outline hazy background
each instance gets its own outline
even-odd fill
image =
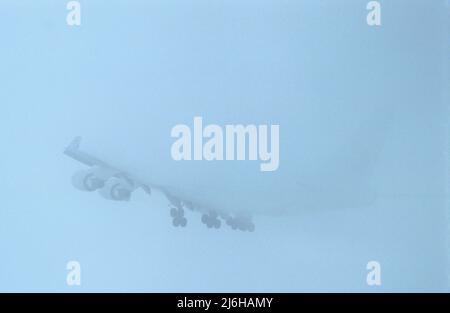
[[[0,291],[445,291],[448,287],[447,203],[445,196],[446,148],[445,63],[447,6],[445,1],[382,1],[382,27],[372,28],[366,25],[366,1],[221,1],[82,1],[82,27],[66,26],[66,1],[4,1],[0,4],[0,137],[2,145],[0,195]],[[177,121],[190,123],[194,114],[207,112],[218,117],[230,104],[238,107],[241,103],[274,114],[274,119],[288,115],[300,103],[307,103],[324,112],[324,119],[310,122],[320,128],[331,122],[331,116],[343,116],[341,105],[364,110],[366,103],[393,104],[397,113],[378,164],[374,181],[383,195],[372,206],[354,210],[332,210],[277,217],[255,216],[257,231],[251,234],[224,229],[213,231],[206,229],[195,214],[185,229],[172,228],[165,198],[159,195],[150,197],[137,191],[129,203],[106,201],[97,195],[78,192],[70,184],[71,174],[84,167],[61,153],[75,135],[83,135],[87,149],[128,164],[135,171],[152,171],[134,162],[154,153],[151,125],[171,111],[179,113]],[[366,263],[372,260],[380,261],[382,270],[382,287],[366,286]],[[72,260],[81,262],[82,286],[66,287],[66,263]],[[156,170],[176,176],[173,169],[163,164]],[[300,117],[292,115],[291,123]]]

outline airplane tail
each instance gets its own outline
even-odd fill
[[[378,162],[394,118],[395,111],[394,108],[380,108],[367,119],[362,121],[360,125],[357,129],[350,137],[346,144],[339,149],[330,161],[330,166],[325,170],[330,180],[326,183],[330,189],[334,194],[336,200],[342,200],[345,206],[354,207],[366,205],[371,203],[376,199],[377,195],[376,189],[374,185],[374,176]]]
[[[338,154],[339,169],[343,172],[347,173],[352,172],[356,174],[363,174],[366,172],[371,170],[378,160],[388,133],[391,123],[392,118],[389,116],[379,115],[362,122],[362,123],[351,137],[348,143],[342,147],[342,150]]]

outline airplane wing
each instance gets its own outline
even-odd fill
[[[251,220],[251,216],[242,214],[235,215],[215,209],[205,208],[180,197],[169,187],[161,186],[153,183],[143,182],[138,178],[127,172],[113,166],[80,149],[81,137],[76,137],[64,151],[64,154],[83,164],[88,166],[89,168],[75,173],[72,177],[72,183],[76,189],[90,192],[98,190],[99,194],[106,199],[118,201],[129,201],[133,192],[139,188],[143,189],[146,193],[150,195],[152,190],[158,190],[164,194],[169,202],[169,208],[173,226],[178,227],[184,227],[188,224],[185,215],[185,209],[201,213],[201,221],[209,228],[220,228],[223,219],[228,226],[235,230],[248,231],[254,231],[255,227]]]

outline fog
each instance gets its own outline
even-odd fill
[[[366,26],[366,1],[233,1],[82,1],[82,26],[67,27],[64,1],[6,1],[0,11],[0,92],[2,157],[0,191],[0,291],[353,291],[448,291],[447,142],[447,94],[444,49],[444,1],[399,1],[383,4],[383,25],[376,29]],[[75,136],[82,136],[82,149],[152,184],[170,186],[188,196],[224,209],[250,212],[257,229],[253,232],[234,231],[224,225],[218,230],[204,227],[199,212],[187,212],[187,228],[173,228],[166,197],[156,189],[150,196],[138,188],[129,201],[108,201],[94,193],[80,192],[71,185],[72,174],[87,167],[62,153]],[[280,124],[280,168],[270,173],[259,172],[259,162],[235,162],[175,161],[170,158],[171,128],[178,123],[192,125],[194,116],[203,116],[206,124]],[[81,286],[66,285],[66,263],[75,259],[81,266]],[[382,286],[367,286],[367,262],[374,260],[381,264]],[[350,157],[350,163],[343,167],[339,157]],[[321,191],[312,197],[308,188]]]

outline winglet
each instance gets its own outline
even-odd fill
[[[82,137],[80,136],[76,136],[78,137],[75,137],[69,145],[66,150],[78,150],[81,143]]]
[[[99,166],[112,168],[111,166],[91,155],[85,152],[80,150],[81,137],[80,136],[73,138],[72,142],[68,145],[64,151],[64,155],[65,154],[80,162],[89,166],[95,166],[95,165]]]

